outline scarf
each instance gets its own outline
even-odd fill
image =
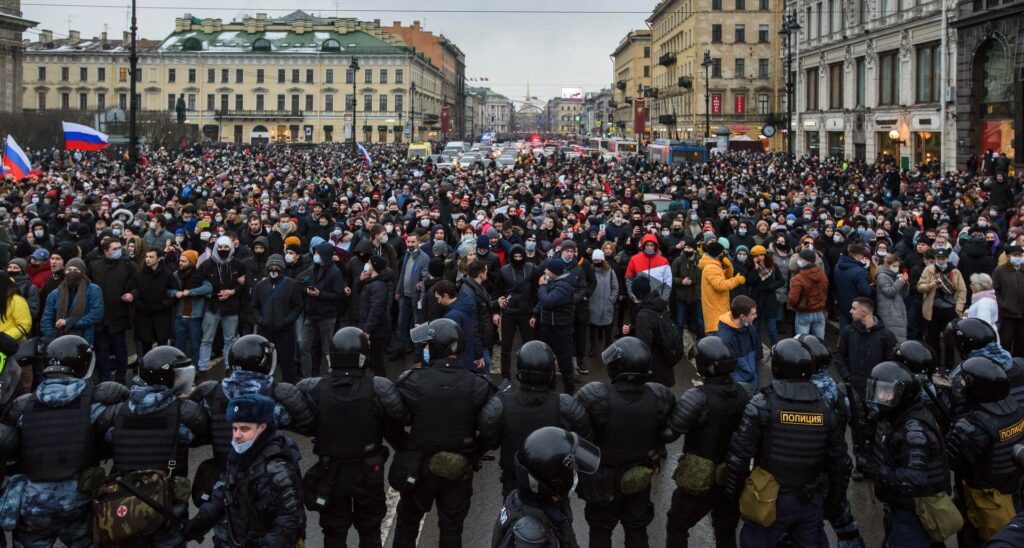
[[[990,289],[976,292],[972,294],[972,305],[981,301],[981,300],[988,299],[996,300],[996,296],[994,290]]]
[[[83,273],[82,279],[75,284],[71,283],[66,276],[58,288],[57,319],[66,319],[70,317],[78,318],[84,315],[85,309],[87,302],[87,292],[90,281]]]

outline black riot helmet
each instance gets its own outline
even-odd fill
[[[178,392],[191,387],[195,377],[195,368],[190,358],[177,348],[172,346],[157,346],[144,355],[136,382],[151,386],[162,385]]]
[[[276,366],[276,353],[274,349],[274,345],[263,336],[253,334],[240,337],[231,347],[228,353],[228,362],[231,367],[247,371],[261,373],[267,375],[272,375]]]
[[[463,351],[465,344],[464,334],[460,324],[450,319],[443,318],[424,323],[416,326],[410,330],[410,337],[413,343],[418,344],[426,343],[432,361],[458,355]]]
[[[89,378],[92,374],[95,361],[95,356],[92,347],[84,338],[74,335],[64,335],[53,339],[46,348],[44,374],[48,377],[61,376],[68,376],[85,379]]]
[[[695,361],[696,369],[699,375],[704,378],[709,378],[729,375],[734,371],[737,361],[728,345],[721,339],[715,336],[707,336],[696,342],[695,349],[696,354]]]
[[[599,466],[601,453],[599,448],[577,434],[557,427],[550,426],[537,429],[528,436],[515,456],[517,479],[521,492],[546,498],[556,497],[563,498],[567,496],[574,486],[576,473],[593,474]]]
[[[959,318],[953,320],[947,325],[946,332],[954,337],[956,347],[961,357],[968,357],[973,351],[983,348],[989,344],[997,341],[997,334],[991,325],[983,320],[976,318]]]
[[[627,380],[640,380],[651,372],[652,354],[646,343],[639,339],[631,336],[626,336],[615,341],[602,352],[602,360],[608,369],[609,376],[613,381],[621,377]]]
[[[332,369],[351,369],[365,367],[365,359],[363,355],[369,351],[369,336],[362,330],[353,326],[348,326],[337,331],[332,338],[330,360]]]
[[[801,343],[810,355],[817,372],[825,371],[831,363],[832,357],[828,349],[822,341],[814,335],[808,334],[799,334],[793,338]]]
[[[882,413],[905,410],[917,401],[921,388],[920,382],[915,374],[908,368],[902,364],[895,361],[884,361],[875,366],[872,370],[866,384],[865,401],[876,406],[878,411]]]
[[[904,365],[915,374],[931,376],[935,372],[936,366],[936,359],[933,351],[930,346],[920,341],[909,339],[895,346],[894,359]]]
[[[549,386],[554,379],[555,371],[556,357],[549,345],[541,341],[531,341],[522,345],[516,357],[516,377],[523,385],[538,386]]]
[[[973,357],[963,361],[957,368],[951,376],[953,381],[953,387],[959,396],[973,403],[982,404],[1000,402],[1008,397],[1010,387],[1007,375],[1003,368],[988,358],[980,357]]]
[[[785,339],[780,341],[772,348],[771,355],[772,362],[771,369],[773,377],[778,380],[809,380],[815,372],[815,366],[810,354],[801,342],[794,339]]]

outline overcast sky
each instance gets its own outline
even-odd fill
[[[656,0],[520,0],[501,2],[482,2],[478,0],[315,0],[308,2],[272,2],[268,0],[218,0],[214,3],[194,0],[138,0],[139,34],[144,39],[163,39],[173,30],[174,19],[187,12],[201,18],[214,17],[228,20],[265,11],[271,17],[284,15],[295,6],[309,13],[330,16],[354,17],[365,20],[379,19],[386,25],[399,20],[406,24],[418,19],[428,31],[446,34],[466,55],[466,76],[472,78],[489,78],[489,83],[470,82],[470,85],[485,85],[517,101],[525,96],[527,78],[531,84],[531,94],[544,99],[559,95],[563,87],[579,87],[593,92],[611,84],[610,53],[629,29],[646,28],[644,21]],[[24,17],[41,23],[36,29],[50,29],[59,37],[65,36],[69,29],[80,30],[84,38],[95,36],[106,29],[111,36],[118,36],[128,27],[130,2],[123,0],[21,0]],[[433,13],[423,10],[555,10],[573,12],[568,14],[506,13]],[[585,13],[601,11],[631,11],[643,13]],[[384,10],[408,10],[403,12],[356,11],[361,9]],[[83,4],[79,7],[53,6],[56,4]],[[28,38],[37,39],[38,33],[28,33]]]

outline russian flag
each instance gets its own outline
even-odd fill
[[[65,140],[66,150],[96,151],[105,149],[109,147],[109,140],[107,135],[87,126],[66,122],[62,122]]]
[[[357,144],[358,149],[363,156],[365,160],[367,169],[368,168],[372,167],[372,161],[370,156],[365,148],[362,144]]]
[[[28,157],[18,145],[15,141],[12,136],[8,135],[6,141],[3,158],[3,171],[5,175],[9,174],[18,180],[28,177],[31,170],[31,165]]]

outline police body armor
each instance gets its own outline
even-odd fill
[[[33,482],[50,482],[71,479],[85,468],[95,466],[98,462],[91,418],[92,390],[90,385],[74,400],[65,406],[57,408],[49,407],[34,398],[26,407],[22,419],[20,460],[22,472]]]
[[[757,464],[773,475],[782,488],[800,489],[817,484],[823,471],[824,457],[833,416],[828,411],[828,404],[822,399],[816,386],[807,381],[808,391],[802,386],[786,386],[787,383],[777,381],[772,384],[773,389],[763,392],[770,414],[770,429],[763,434]],[[792,399],[778,394],[779,390],[787,391],[791,389],[795,392],[807,392],[799,399]]]
[[[948,461],[944,450],[941,450],[941,458],[929,460],[925,474],[925,484],[914,486],[914,497],[928,496],[948,491],[950,483]],[[932,433],[941,444],[943,439],[943,434],[936,420],[927,410],[927,408],[922,404],[908,410],[897,417],[891,424],[891,430],[886,437],[886,442],[894,436],[896,432],[902,431],[909,420],[916,420]],[[879,499],[890,504],[898,504],[904,508],[914,509],[913,498],[897,492],[889,492],[885,486],[876,483],[875,490]],[[879,462],[887,463],[892,466],[892,460],[901,460],[905,456],[892,453],[892,449],[886,445],[873,444],[872,451],[876,452],[875,459]]]
[[[452,367],[446,368],[431,366],[418,372],[423,382],[423,394],[413,411],[409,440],[411,448],[422,452],[428,456],[441,451],[467,453],[475,451],[477,412],[473,405],[473,374],[463,369],[461,365],[456,364]]]
[[[184,462],[187,454],[187,446],[179,446],[178,441],[181,401],[175,400],[172,404],[157,412],[145,415],[132,414],[127,405],[123,405],[114,420],[113,441],[113,470],[121,472],[126,472],[142,470],[174,469],[177,462]]]
[[[650,458],[650,452],[657,446],[659,438],[658,404],[656,396],[646,386],[629,383],[611,383],[608,388],[609,421],[598,432],[595,440],[601,451],[601,467],[624,467],[644,462]]]
[[[227,419],[226,415],[229,401],[220,383],[218,383],[211,402],[211,435],[213,456],[222,470],[231,451],[232,425]]]
[[[1019,486],[1022,475],[1013,462],[1013,446],[1024,441],[1024,411],[1020,407],[1000,415],[983,410],[976,410],[971,413],[977,425],[984,429],[989,438],[995,442],[976,465],[965,470],[965,479],[969,487],[980,488],[994,488],[1005,494],[1015,493]]]
[[[336,458],[345,461],[362,460],[381,447],[382,429],[376,417],[374,385],[372,375],[356,376],[332,376],[322,379],[319,388],[319,414],[321,419],[318,423],[314,445],[314,453],[321,456]]]
[[[503,404],[504,426],[502,434],[499,464],[502,471],[514,475],[514,467],[513,457],[528,436],[536,430],[546,426],[557,426],[561,424],[560,403],[559,394],[551,392],[530,392],[544,398],[538,405],[530,406],[519,400],[520,396],[528,393],[503,391],[498,394]]]
[[[684,453],[697,455],[718,464],[725,461],[732,435],[738,428],[746,406],[746,399],[737,397],[743,389],[739,386],[732,384],[706,384],[698,388],[705,394],[707,408],[706,413],[707,421],[699,427],[691,429],[686,433],[684,443]]]
[[[1010,387],[1010,397],[1016,402],[1019,409],[1024,409],[1024,358],[1017,357],[1013,359],[1013,368],[1005,369],[1008,379]]]

